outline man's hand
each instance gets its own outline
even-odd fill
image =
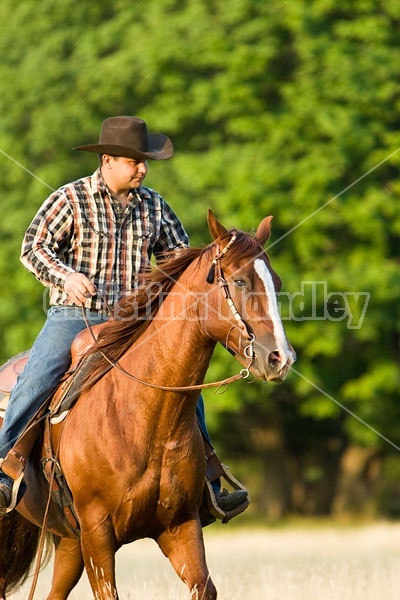
[[[84,274],[80,273],[71,273],[67,278],[64,285],[64,289],[67,294],[69,299],[73,301],[74,303],[79,305],[83,303],[90,297],[96,294],[97,291],[95,287],[91,282]]]

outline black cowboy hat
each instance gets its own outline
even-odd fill
[[[148,133],[145,121],[137,117],[129,116],[108,117],[103,121],[98,144],[86,145],[73,148],[74,150],[78,150],[131,158],[138,159],[150,159],[161,160],[170,158],[173,154],[174,150],[171,140],[166,136],[160,133]]]

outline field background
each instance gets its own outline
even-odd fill
[[[309,523],[273,528],[238,528],[231,526],[214,525],[204,532],[209,569],[218,590],[218,600],[397,600],[399,596],[400,564],[400,525],[383,522],[357,526]],[[121,600],[190,600],[186,586],[180,582],[169,563],[152,540],[143,540],[122,548],[117,557],[117,573]],[[35,598],[42,600],[48,591],[51,578],[50,564],[40,575]],[[71,596],[71,600],[90,600],[92,596],[85,575]],[[11,600],[25,600],[28,596],[31,579],[22,588],[11,596]]]

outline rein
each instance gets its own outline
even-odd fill
[[[254,351],[253,346],[255,339],[254,334],[248,331],[247,327],[236,307],[231,297],[228,284],[223,275],[221,264],[221,260],[225,255],[236,239],[236,233],[234,233],[226,246],[222,250],[218,252],[214,258],[206,280],[210,284],[214,282],[215,278],[215,270],[217,270],[217,278],[219,289],[221,289],[231,311],[238,325],[245,335],[248,342],[243,351],[245,357],[249,359],[249,364],[237,374],[226,379],[211,383],[188,386],[179,386],[175,387],[158,385],[143,380],[130,373],[125,369],[116,361],[107,356],[105,352],[99,348],[98,351],[102,356],[110,365],[129,378],[136,382],[151,388],[165,391],[180,392],[226,386],[238,380],[248,378],[250,374],[250,370],[254,357]],[[82,302],[82,311],[85,324],[91,336],[95,346],[98,346],[98,341],[87,318],[86,311],[84,304]]]

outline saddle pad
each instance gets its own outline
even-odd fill
[[[0,391],[5,393],[9,393],[15,384],[18,376],[23,370],[28,360],[30,351],[29,350],[19,354],[12,358],[0,368]]]
[[[30,353],[30,349],[13,357],[2,366],[0,366],[0,392],[9,393],[15,384],[18,376],[23,370],[28,360]],[[78,334],[73,343],[71,348],[72,354],[72,366],[79,361],[81,357],[87,350],[93,346],[92,334],[97,338],[100,332],[103,332],[108,326],[112,325],[112,321],[108,321],[96,325],[91,328],[91,332],[84,330]]]
[[[4,416],[8,403],[9,398],[9,394],[0,391],[0,419],[4,418]]]

